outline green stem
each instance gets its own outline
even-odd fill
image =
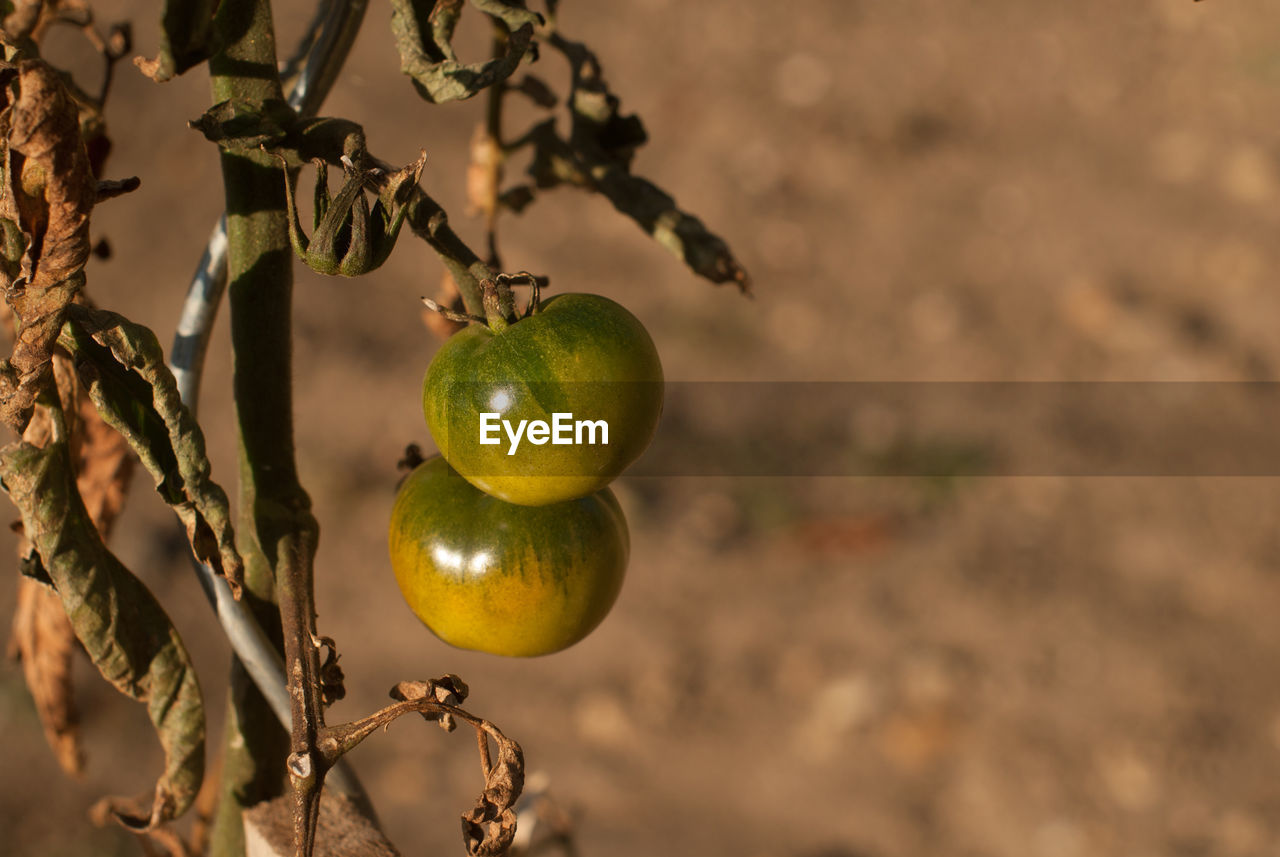
[[[292,261],[283,185],[278,167],[266,153],[222,151],[221,158],[226,198],[231,339],[234,351],[234,389],[239,440],[240,474],[238,539],[246,564],[246,586],[260,600],[265,626],[279,626],[279,614],[273,606],[281,544],[288,545],[302,532],[315,533],[309,501],[298,480],[294,460],[291,383],[291,317]],[[209,61],[214,102],[235,98],[259,105],[282,102],[269,0],[224,0],[215,20],[225,48]],[[240,730],[242,742],[228,735],[228,744],[242,743],[253,751],[241,754],[225,767],[223,794],[241,807],[282,792],[281,766],[289,750],[289,739],[270,714],[262,698],[240,670],[234,671],[232,728]],[[223,805],[212,841],[234,843],[238,837],[223,828],[239,823],[240,814]]]
[[[430,245],[451,273],[462,297],[466,312],[472,315],[483,315],[484,311],[481,282],[494,276],[495,272],[453,231],[443,208],[419,187],[414,189],[409,205],[409,211],[406,221],[411,230]]]
[[[491,197],[485,200],[485,222],[488,263],[494,269],[501,270],[502,266],[497,244],[497,222],[499,215],[500,186],[503,178],[503,162],[506,156],[503,140],[502,118],[504,97],[507,85],[505,81],[500,81],[490,86],[486,94],[485,131],[494,150],[494,161],[489,167],[491,171],[489,178]],[[496,58],[506,53],[508,41],[505,28],[496,20],[492,20],[492,55]]]

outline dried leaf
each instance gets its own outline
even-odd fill
[[[475,728],[485,780],[485,787],[474,808],[461,816],[463,834],[468,853],[474,857],[505,854],[514,839],[517,821],[515,807],[524,785],[524,761],[521,747],[487,721],[479,719],[458,707],[467,697],[469,688],[457,675],[449,674],[437,680],[400,682],[390,691],[393,698],[409,702],[424,702],[445,706],[450,710],[425,707],[418,709],[426,720],[437,720],[446,731],[453,731],[456,717],[464,719]],[[492,762],[488,743],[491,738],[499,751],[496,763]]]
[[[468,853],[474,857],[488,857],[505,853],[514,839],[517,821],[514,805],[522,790],[524,777],[524,763],[522,751],[518,744],[495,731],[489,732],[477,729],[478,739],[483,746],[488,740],[486,735],[493,738],[498,750],[497,763],[489,766],[486,772],[486,787],[472,810],[462,815],[463,834]]]
[[[322,635],[319,639],[320,644],[326,651],[325,656],[320,666],[320,676],[323,704],[327,707],[345,697],[344,673],[339,663],[340,656],[336,648],[336,643],[332,638]]]
[[[535,25],[540,19],[536,14],[514,5],[493,0],[477,0],[475,6],[504,21],[510,29],[505,51],[499,56],[483,62],[469,64],[459,63],[451,43],[456,23],[462,8],[462,0],[435,0],[434,4],[419,0],[392,0],[392,29],[401,57],[401,71],[411,77],[418,92],[427,101],[438,104],[469,98],[486,88],[506,79],[515,71],[524,57],[533,53],[532,39]]]
[[[484,123],[479,123],[472,135],[466,174],[467,213],[470,217],[481,213],[490,219],[494,216],[497,204],[501,167],[503,156],[499,141],[489,133]]]
[[[65,326],[61,343],[73,355],[77,371],[101,417],[127,441],[154,479],[159,493],[183,522],[195,556],[225,576],[233,591],[238,594],[244,566],[235,546],[228,500],[224,490],[211,479],[202,431],[180,398],[173,375],[165,364],[162,350],[153,332],[114,313],[75,306],[68,310],[69,323]]]
[[[680,209],[673,197],[649,181],[630,174],[615,161],[577,150],[555,132],[554,123],[546,123],[532,132],[537,151],[528,171],[541,189],[565,183],[600,193],[608,199],[619,212],[631,218],[653,238],[697,274],[715,283],[733,282],[745,294],[750,288],[749,276],[723,239],[710,232],[700,220]]]
[[[156,58],[149,60],[137,56],[134,61],[141,71],[154,81],[165,82],[208,59],[217,49],[213,17],[220,0],[166,0],[162,23],[162,34],[160,50]]]
[[[127,441],[101,418],[86,391],[80,398],[78,407],[81,437],[77,470],[77,487],[90,517],[104,540],[108,539],[116,519],[122,510],[135,465]]]
[[[75,647],[75,636],[57,592],[29,576],[19,580],[17,604],[8,655],[22,661],[25,679],[49,743],[64,771],[73,777],[82,774],[84,758],[79,738],[79,719],[72,692],[71,660]],[[91,520],[105,541],[122,506],[132,470],[132,459],[122,437],[103,423],[81,390],[79,414],[80,432],[77,487]],[[28,441],[44,446],[52,437],[52,424],[44,410],[45,419],[33,419],[25,436]],[[48,574],[38,556],[24,538],[20,553],[22,567]],[[55,358],[55,368],[66,362],[66,358]],[[60,384],[60,388],[74,388],[75,384]]]
[[[141,182],[138,177],[131,177],[121,180],[102,180],[97,183],[97,193],[95,202],[99,203],[133,192],[140,187]],[[97,246],[93,249],[97,253]]]
[[[544,22],[542,16],[525,8],[523,2],[511,2],[511,0],[471,0],[473,6],[491,17],[502,21],[509,31],[514,31],[525,26],[534,27],[541,26]]]
[[[629,172],[635,150],[648,139],[639,117],[620,113],[620,99],[608,89],[597,57],[583,45],[553,33],[547,41],[567,58],[572,68],[572,86],[569,101],[570,131],[567,138],[560,136],[553,119],[535,126],[526,137],[534,145],[534,157],[527,171],[540,189],[567,184],[603,194],[622,213],[634,220],[655,240],[702,277],[716,283],[734,282],[743,293],[749,292],[749,276],[722,239],[709,231],[699,219],[679,208],[673,197],[652,183]]]
[[[22,441],[0,449],[0,481],[22,514],[24,529],[54,581],[63,606],[77,637],[102,675],[124,693],[145,704],[165,753],[165,769],[149,802],[118,798],[107,799],[103,805],[127,826],[140,830],[150,829],[183,813],[194,800],[202,779],[204,751],[204,713],[196,676],[176,630],[150,591],[105,547],[74,487],[70,457],[65,441],[59,440],[42,449]]]
[[[84,757],[79,734],[79,717],[72,693],[71,659],[75,649],[75,636],[58,594],[54,590],[24,576],[18,580],[17,601],[8,651],[10,658],[21,659],[25,679],[48,742],[63,770],[70,776],[79,777],[83,770]]]
[[[30,418],[37,392],[47,381],[52,351],[66,308],[83,283],[82,269],[91,250],[88,238],[89,217],[98,190],[80,134],[78,109],[53,68],[38,60],[26,60],[16,64],[0,63],[0,126],[6,146],[0,166],[0,220],[3,224],[3,257],[0,274],[8,302],[17,317],[19,331],[10,360],[0,365],[0,418],[20,433]]]
[[[485,787],[474,808],[462,816],[462,828],[468,853],[476,857],[502,854],[510,847],[516,831],[516,815],[514,807],[524,785],[524,762],[521,747],[491,723],[457,706],[467,697],[467,685],[457,675],[447,675],[437,680],[400,682],[390,692],[398,702],[360,720],[336,726],[325,727],[317,744],[324,752],[329,765],[373,733],[384,728],[399,717],[412,712],[420,713],[429,720],[436,720],[448,730],[457,719],[470,724],[476,733]],[[492,761],[489,743],[491,739],[498,748],[497,764]]]
[[[549,109],[555,107],[558,102],[558,98],[547,83],[532,74],[526,74],[517,84],[507,84],[508,91],[518,92],[526,96],[538,106]]]
[[[469,692],[469,688],[458,675],[448,674],[437,680],[399,682],[392,690],[390,694],[393,699],[409,701],[424,699],[452,706],[460,706],[465,700]],[[422,711],[422,717],[429,722],[437,722],[445,731],[450,732],[456,728],[456,723],[451,713],[435,711]]]

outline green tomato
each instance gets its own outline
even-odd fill
[[[515,506],[495,499],[469,485],[441,458],[435,457],[418,466],[401,486],[391,515],[389,545],[392,567],[404,599],[421,621],[439,638],[456,647],[508,656],[534,656],[557,652],[581,640],[605,618],[621,590],[629,553],[629,536],[625,518],[612,492],[607,489],[584,498],[538,507]]]
[[[447,339],[430,364],[424,381],[423,404],[427,425],[442,455],[464,478],[488,494],[511,503],[536,506],[585,496],[607,485],[643,452],[652,438],[662,411],[663,374],[656,348],[641,322],[618,303],[598,295],[562,294],[543,302],[540,311],[497,332],[477,323]]]

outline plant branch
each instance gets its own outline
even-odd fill
[[[234,387],[240,451],[240,534],[248,588],[263,599],[280,598],[286,668],[292,700],[292,733],[288,767],[297,805],[307,807],[296,813],[295,840],[298,855],[310,855],[319,798],[319,779],[300,775],[294,759],[308,757],[314,741],[313,709],[319,706],[319,683],[306,684],[306,677],[319,675],[317,648],[310,643],[314,636],[312,566],[318,527],[310,511],[310,501],[298,479],[294,457],[291,380],[292,251],[289,243],[285,196],[272,158],[261,150],[224,148],[221,157],[226,197],[231,333],[234,355]],[[215,21],[223,47],[210,59],[214,103],[237,99],[266,111],[284,103],[277,71],[273,28],[269,0],[223,0]],[[260,790],[271,787],[255,777]]]
[[[225,214],[217,223],[191,282],[170,353],[170,361],[182,399],[194,416],[197,410],[204,360],[219,305],[227,284],[227,235]],[[216,576],[211,568],[193,559],[197,575],[242,668],[260,692],[264,701],[285,728],[291,727],[291,714],[283,658],[245,602],[235,600],[225,583]],[[305,118],[314,115],[337,77],[362,22],[367,0],[322,0],[312,28],[296,56],[287,102]],[[367,814],[373,814],[364,790],[348,764],[342,762],[331,772],[330,783],[338,790],[353,797]],[[231,795],[224,795],[224,802],[233,802]]]
[[[452,276],[462,297],[466,313],[473,315],[484,315],[481,282],[494,277],[495,273],[457,234],[450,225],[445,210],[419,187],[415,187],[409,203],[409,211],[406,221],[411,230],[435,251]]]

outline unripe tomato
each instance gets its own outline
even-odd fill
[[[629,536],[625,519],[614,495],[607,489],[576,500],[536,507],[514,506],[491,497],[467,483],[437,456],[416,467],[400,488],[391,516],[389,544],[392,567],[405,600],[416,615],[442,640],[460,648],[510,656],[535,656],[559,651],[581,640],[605,618],[620,592],[629,553]]]
[[[477,323],[453,335],[437,352],[424,379],[423,404],[427,425],[442,455],[464,478],[488,494],[511,503],[535,506],[585,496],[607,485],[644,451],[652,437],[662,410],[663,373],[656,349],[642,323],[618,303],[598,295],[562,294],[543,302],[541,310],[497,332]],[[538,426],[554,427],[559,420],[560,434],[520,435],[517,443],[510,434]],[[482,444],[482,414],[490,414],[488,441]]]

